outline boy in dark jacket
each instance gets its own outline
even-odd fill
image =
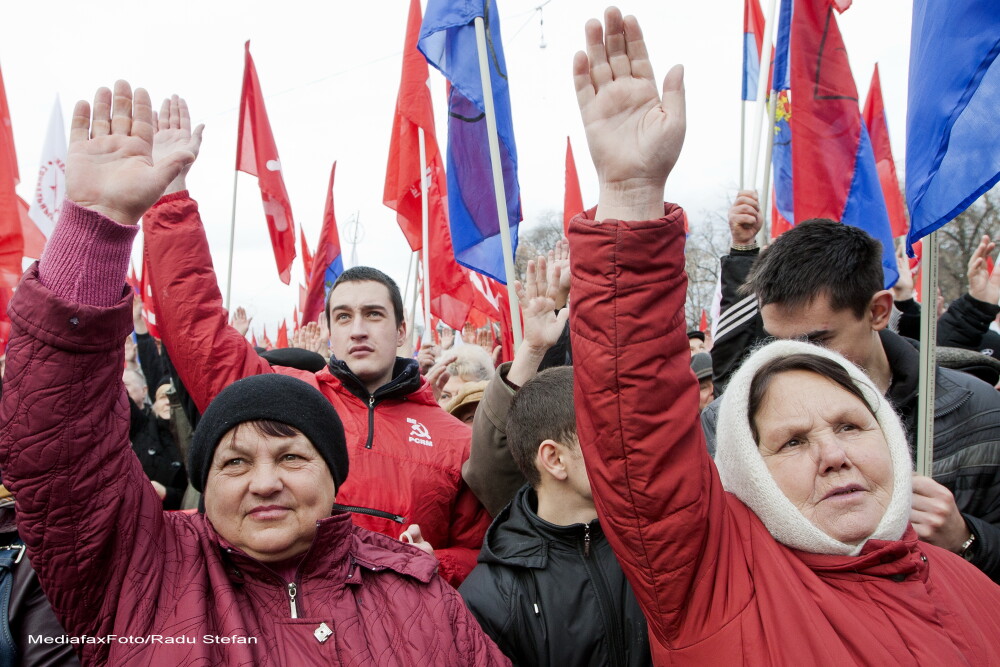
[[[646,623],[630,587],[600,527],[576,434],[572,367],[548,369],[527,382],[514,396],[507,419],[507,437],[510,453],[528,482],[499,514],[488,530],[478,564],[459,590],[483,628],[515,665],[596,665],[632,666],[651,665]]]

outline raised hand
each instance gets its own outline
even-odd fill
[[[900,253],[897,257],[897,267],[899,278],[892,288],[895,301],[905,301],[914,298],[914,278],[909,264],[909,260],[904,253]]]
[[[969,294],[974,298],[992,304],[997,304],[1000,297],[1000,264],[996,265],[991,273],[988,268],[987,257],[996,249],[996,243],[992,242],[988,235],[984,235],[970,258],[967,273],[969,284]]]
[[[763,223],[758,196],[755,190],[741,190],[728,212],[728,222],[731,234],[732,245],[748,245],[753,243]]]
[[[559,294],[562,275],[562,267],[558,266],[549,274],[546,256],[539,256],[536,260],[528,262],[525,283],[515,282],[515,290],[521,305],[524,333],[522,345],[532,349],[543,354],[559,340],[568,319],[568,310],[564,307],[556,313],[556,298]]]
[[[569,243],[565,237],[556,242],[556,248],[548,253],[548,257],[546,278],[548,285],[555,287],[554,298],[555,302],[554,306],[556,310],[562,309],[568,302],[570,286],[570,266]]]
[[[252,318],[247,316],[246,310],[241,306],[235,310],[230,322],[231,326],[238,331],[241,335],[245,337],[249,329]]]
[[[657,88],[641,30],[634,16],[623,17],[616,7],[606,9],[604,30],[598,20],[589,20],[585,27],[587,51],[576,53],[573,64],[574,80],[591,155],[597,172],[601,189],[597,219],[612,218],[638,220],[654,219],[663,215],[662,198],[666,178],[676,162],[683,144],[686,126],[683,67],[673,67],[664,79],[662,99]]]
[[[135,334],[144,335],[149,333],[146,323],[143,317],[143,305],[142,300],[139,295],[133,295],[133,302],[132,306],[133,318],[133,323]]]
[[[192,131],[189,111],[185,100],[176,95],[163,101],[159,114],[154,113],[153,122],[155,130],[152,155],[155,164],[177,151],[189,151],[196,157],[199,153],[204,125],[200,124]],[[167,187],[164,194],[186,190],[186,176],[193,162],[187,164]]]
[[[134,96],[128,83],[121,80],[115,83],[114,95],[107,87],[97,90],[92,108],[86,101],[79,101],[74,110],[67,154],[66,197],[81,206],[98,212],[122,224],[134,225],[184,168],[194,162],[195,154],[189,150],[175,150],[154,164],[152,157],[152,148],[154,132],[153,115],[149,95],[144,89],[137,89]]]

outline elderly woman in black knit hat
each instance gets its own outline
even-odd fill
[[[28,272],[10,306],[13,327],[3,401],[0,459],[5,481],[18,497],[19,529],[46,593],[84,664],[162,665],[508,665],[506,659],[480,629],[456,592],[437,575],[437,560],[410,545],[353,526],[350,514],[336,510],[335,497],[349,470],[342,423],[329,402],[309,383],[282,375],[253,376],[230,385],[205,411],[188,453],[192,484],[203,493],[203,513],[165,512],[128,444],[128,400],[122,387],[123,339],[131,328],[131,291],[124,286],[137,219],[194,157],[181,151],[154,165],[150,161],[154,119],[147,94],[118,81],[114,91],[99,90],[92,111],[84,101],[76,105],[67,166],[67,202],[41,261]]]

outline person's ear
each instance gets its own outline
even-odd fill
[[[871,320],[871,326],[874,331],[880,331],[888,326],[893,306],[893,293],[889,290],[881,290],[874,295],[869,304],[869,313]]]
[[[568,476],[567,468],[563,460],[564,449],[557,443],[550,439],[546,439],[539,446],[536,462],[539,471],[559,481],[565,481]]]
[[[407,323],[405,319],[398,324],[397,331],[397,342],[396,347],[398,348],[402,346],[406,340]]]

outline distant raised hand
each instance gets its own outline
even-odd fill
[[[176,149],[153,164],[152,151],[154,134],[153,113],[148,93],[140,88],[133,93],[128,83],[120,80],[115,85],[113,94],[108,88],[100,88],[95,95],[93,108],[85,101],[79,101],[74,108],[67,154],[66,197],[81,206],[94,210],[121,224],[134,225],[180,173],[194,161],[195,153],[188,149]]]

